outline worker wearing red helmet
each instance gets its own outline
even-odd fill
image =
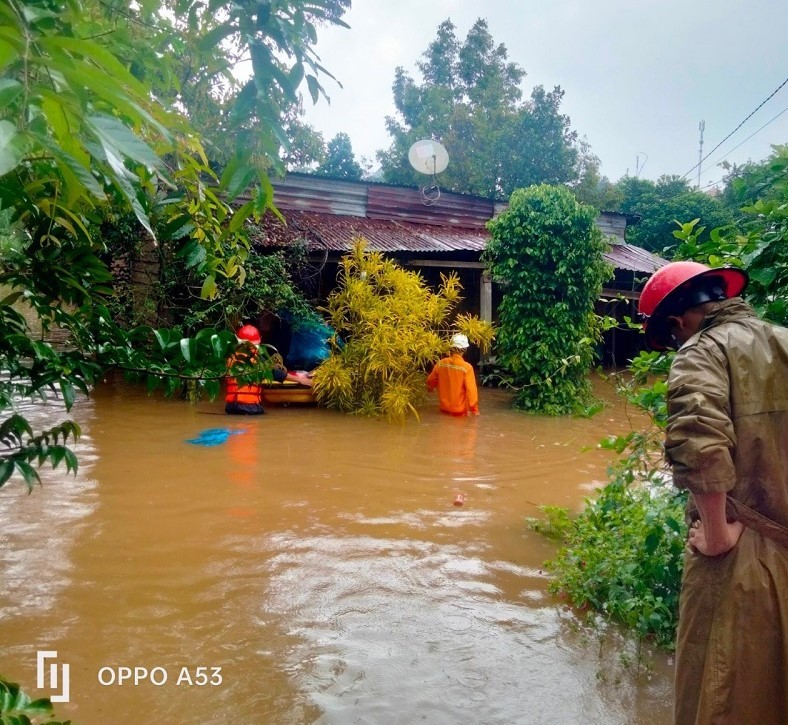
[[[788,466],[788,329],[760,320],[741,296],[747,284],[747,274],[735,268],[712,268],[693,262],[674,262],[658,270],[645,285],[640,299],[647,344],[654,349],[678,348],[668,379],[668,419],[665,448],[675,485],[691,492],[688,513],[691,522],[682,583],[676,658],[675,723],[785,723],[788,712]]]
[[[241,415],[259,415],[265,412],[262,405],[262,385],[257,382],[240,384],[235,377],[228,376],[226,385],[225,410],[226,414]],[[228,369],[240,363],[252,365],[257,361],[257,349],[261,343],[261,336],[259,331],[256,327],[247,324],[242,326],[236,334],[239,345],[235,353],[228,362]],[[280,371],[274,366],[273,373],[274,379],[283,380],[287,371]]]

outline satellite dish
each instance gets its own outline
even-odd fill
[[[449,155],[445,148],[438,142],[433,140],[425,139],[416,142],[409,148],[408,159],[411,165],[417,172],[426,174],[435,175],[444,171],[447,167],[449,160]]]
[[[434,178],[432,185],[422,188],[422,203],[428,206],[434,205],[440,197],[440,189],[435,180],[435,176],[445,170],[448,166],[449,156],[447,151],[439,142],[427,139],[415,142],[409,149],[408,158],[411,165],[417,172],[430,175]]]

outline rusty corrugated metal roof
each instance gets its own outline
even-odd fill
[[[299,211],[290,209],[281,211],[286,221],[286,227],[269,213],[262,223],[252,228],[252,238],[256,245],[267,247],[285,247],[300,239],[305,241],[311,251],[324,251],[342,253],[349,251],[354,240],[360,237],[367,239],[369,250],[387,253],[403,252],[443,254],[457,252],[482,253],[489,239],[486,229],[434,225],[390,219],[374,219],[325,213]],[[604,257],[618,269],[650,274],[666,264],[665,260],[643,249],[625,244],[613,244]]]
[[[425,197],[421,190],[389,186],[369,186],[367,198],[367,217],[375,219],[394,219],[428,225],[461,227],[467,229],[484,229],[487,221],[492,217],[494,210],[494,202],[474,197],[467,197],[457,194],[444,192],[431,204],[425,204]]]
[[[430,225],[389,219],[374,219],[290,210],[281,210],[287,222],[287,230],[282,229],[280,224],[269,219],[252,234],[254,242],[261,246],[286,246],[299,237],[308,241],[309,250],[322,251],[347,252],[356,238],[361,237],[365,238],[371,251],[389,252],[440,253],[469,251],[482,252],[489,237],[485,230]]]
[[[653,254],[642,248],[626,244],[614,244],[604,256],[611,263],[618,269],[626,270],[651,274],[669,262],[666,260]]]
[[[361,217],[367,216],[367,183],[351,181],[343,181],[315,176],[294,174],[273,182],[274,196],[274,203],[280,211],[296,210]]]

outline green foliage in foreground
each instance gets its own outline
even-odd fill
[[[670,650],[674,641],[686,529],[683,520],[683,495],[667,487],[662,450],[662,431],[667,419],[666,378],[672,356],[643,352],[631,365],[632,380],[621,389],[629,403],[649,414],[653,426],[605,441],[602,446],[616,451],[621,457],[611,472],[611,481],[573,520],[564,509],[543,508],[546,519],[529,521],[532,528],[560,541],[563,546],[547,567],[556,577],[550,586],[576,606],[590,608],[629,626],[641,637],[651,637]],[[730,192],[743,203],[738,227],[715,228],[706,237],[698,219],[682,224],[672,233],[679,242],[677,258],[694,259],[715,266],[729,264],[744,267],[751,278],[746,297],[760,315],[779,324],[788,324],[788,146],[779,146],[765,163],[747,168],[741,177],[733,180]]]
[[[39,699],[34,701],[20,688],[19,684],[7,681],[0,675],[0,725],[35,725],[39,723],[45,723],[49,725],[69,725],[71,721],[58,721],[52,720],[53,710],[50,700],[46,698]]]
[[[651,638],[667,649],[673,649],[676,630],[686,528],[684,520],[685,493],[674,490],[666,479],[661,451],[662,432],[667,418],[665,377],[671,356],[643,352],[631,365],[632,378],[619,386],[628,401],[648,414],[654,424],[645,430],[606,439],[600,446],[617,452],[622,457],[610,470],[610,481],[594,499],[588,499],[581,513],[573,519],[565,508],[543,507],[544,519],[528,519],[531,528],[559,542],[561,546],[555,557],[544,565],[554,576],[549,589],[563,596],[574,606],[591,609],[608,619],[624,624],[641,638]]]
[[[673,647],[677,622],[683,551],[686,532],[683,515],[685,498],[681,493],[666,487],[654,490],[628,483],[622,476],[604,487],[597,498],[589,501],[580,515],[572,520],[564,508],[543,507],[546,520],[531,523],[534,530],[560,539],[562,546],[555,558],[545,564],[554,576],[549,588],[553,592],[565,595],[572,605],[582,608],[588,607],[632,629],[640,638],[653,637],[657,643],[669,649]]]

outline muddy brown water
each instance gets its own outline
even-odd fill
[[[40,697],[58,690],[36,687],[36,651],[57,651],[57,667],[69,664],[70,702],[56,704],[56,713],[81,725],[153,722],[180,724],[203,723],[669,723],[671,694],[671,659],[658,653],[640,670],[622,665],[635,649],[613,631],[601,639],[547,591],[548,578],[541,566],[555,548],[522,524],[540,503],[577,507],[604,478],[609,455],[593,448],[603,434],[627,430],[627,412],[604,385],[597,388],[609,407],[593,420],[533,418],[511,411],[505,391],[482,389],[480,418],[453,419],[426,407],[420,421],[397,425],[310,408],[270,407],[266,416],[248,419],[224,417],[221,402],[192,404],[157,398],[124,384],[105,384],[73,410],[84,431],[77,448],[81,466],[77,477],[50,470],[30,496],[16,480],[0,491],[0,671]],[[215,427],[233,432],[225,442],[208,448],[186,442]],[[42,426],[66,417],[57,407],[26,406],[25,411]],[[462,507],[453,505],[458,492],[466,497]],[[118,685],[126,666],[133,675]]]

